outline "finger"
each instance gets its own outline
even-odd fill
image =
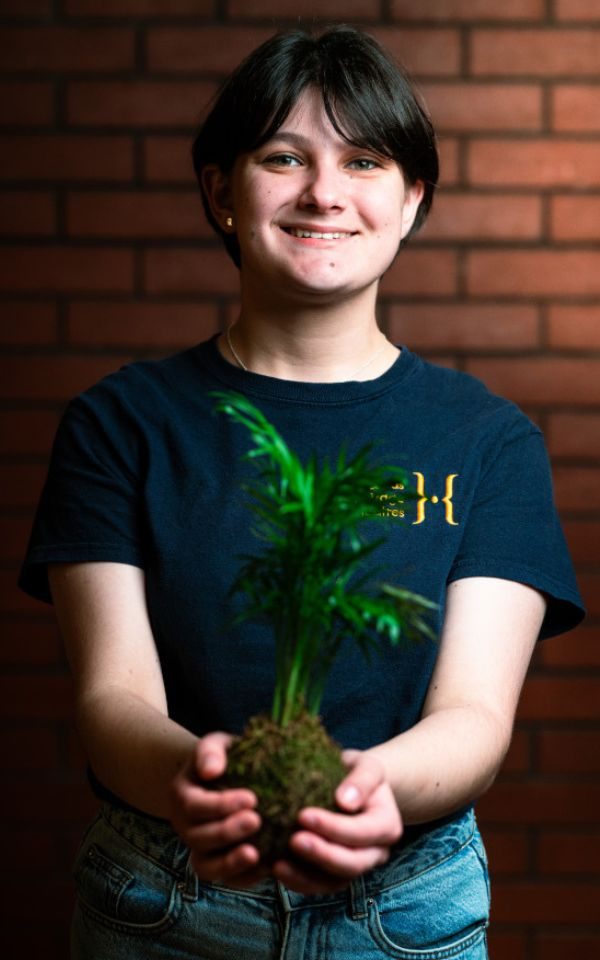
[[[343,845],[332,843],[317,835],[303,831],[297,831],[290,840],[290,848],[298,855],[312,865],[336,878],[341,878],[350,881],[364,872],[384,863],[389,859],[389,848],[384,846],[368,846],[357,848],[350,848]]]
[[[251,791],[246,789],[236,789],[220,791],[207,790],[183,779],[173,783],[171,794],[171,818],[174,822],[188,824],[215,819],[221,819],[243,809],[252,809],[256,807],[257,801],[256,795]]]
[[[349,880],[328,874],[311,865],[307,862],[303,863],[294,859],[277,861],[273,866],[272,871],[273,876],[287,888],[303,895],[321,895],[332,894],[347,889],[350,882]]]
[[[200,739],[196,745],[195,760],[195,770],[200,778],[208,780],[216,778],[224,774],[227,766],[227,752],[233,741],[233,737],[229,734],[218,731],[208,734]]]
[[[210,853],[238,844],[253,835],[260,829],[261,823],[260,817],[253,811],[244,811],[225,819],[212,821],[199,825],[190,826],[182,835],[186,845],[196,852]]]
[[[240,844],[229,850],[222,851],[210,857],[192,851],[190,859],[192,867],[201,880],[226,883],[231,886],[235,880],[243,886],[250,884],[250,880],[259,862],[259,853],[256,847],[250,844]]]
[[[345,764],[350,767],[350,772],[342,781],[337,788],[335,794],[336,801],[339,807],[349,812],[355,812],[363,806],[369,796],[384,780],[384,770],[379,760],[364,752],[353,750],[347,750],[342,753],[342,758]]]
[[[397,842],[402,834],[402,822],[398,809],[391,802],[371,802],[367,811],[350,816],[318,808],[306,808],[299,813],[298,820],[300,826],[332,842],[353,848],[372,845],[391,845]]]

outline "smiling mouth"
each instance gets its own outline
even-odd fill
[[[350,232],[316,231],[290,227],[282,227],[283,230],[290,235],[302,239],[331,240],[350,239],[354,234]]]

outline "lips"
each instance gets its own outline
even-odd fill
[[[351,232],[335,230],[317,230],[298,227],[288,227],[286,226],[281,228],[287,233],[292,236],[302,239],[329,240],[343,240],[351,238],[354,234]]]

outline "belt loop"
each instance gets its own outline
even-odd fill
[[[184,899],[194,902],[198,900],[198,877],[191,863],[191,853],[187,858],[185,867],[184,880],[180,881],[179,887]]]
[[[368,911],[365,884],[363,876],[361,875],[353,880],[349,889],[349,902],[351,917],[354,920],[365,919],[368,915]]]

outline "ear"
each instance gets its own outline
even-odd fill
[[[233,208],[230,181],[229,177],[217,165],[208,165],[202,169],[201,178],[203,190],[213,216],[224,233],[232,232],[231,224],[233,216]]]
[[[423,181],[418,180],[413,184],[407,184],[406,189],[401,218],[402,218],[402,239],[404,239],[410,230],[413,224],[420,204],[423,198],[425,190]]]

